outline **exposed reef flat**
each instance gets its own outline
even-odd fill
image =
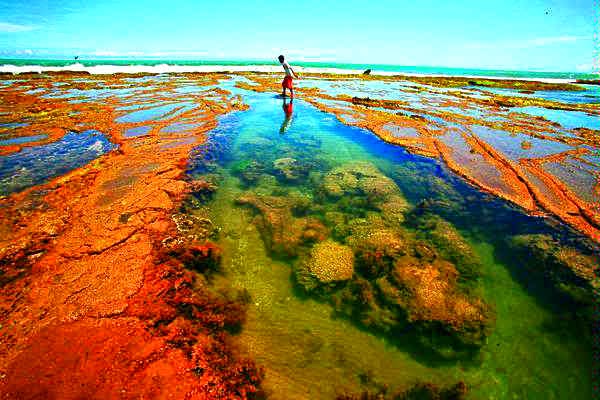
[[[218,248],[203,240],[192,242],[167,240],[185,235],[171,217],[184,197],[196,186],[187,181],[184,173],[191,148],[204,141],[204,133],[215,127],[219,116],[243,107],[238,99],[221,90],[210,89],[222,76],[185,77],[161,86],[114,77],[80,80],[75,77],[52,76],[16,82],[0,90],[1,123],[26,122],[23,126],[2,130],[13,138],[43,133],[47,135],[42,141],[3,147],[3,154],[17,154],[23,147],[56,141],[69,132],[92,129],[104,132],[118,148],[83,166],[56,177],[48,177],[48,182],[2,197],[0,219],[1,311],[0,392],[3,398],[189,398],[246,398],[256,392],[261,373],[250,360],[236,358],[227,341],[226,327],[238,325],[243,319],[243,302],[208,291],[204,276],[191,271],[198,263],[220,258]],[[157,103],[175,104],[170,111],[148,113],[134,122],[118,123],[118,119],[133,112],[149,111]],[[164,135],[158,132],[174,123],[188,120],[197,124],[194,128]],[[191,85],[207,88],[202,96],[177,93],[176,88]],[[150,127],[145,135],[127,139],[125,131],[140,126]]]
[[[296,82],[298,93],[289,129],[281,131],[281,100],[270,94],[280,92],[280,74],[94,74],[64,72],[48,74],[1,75],[0,81],[0,348],[0,398],[188,398],[192,399],[317,398],[453,398],[524,397],[587,398],[591,336],[586,324],[592,319],[600,288],[597,254],[599,223],[598,93],[584,85],[462,78],[308,75]],[[570,367],[558,372],[556,363]]]

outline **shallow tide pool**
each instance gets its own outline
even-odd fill
[[[298,100],[294,101],[291,115],[283,100],[272,95],[240,91],[251,109],[224,117],[192,160],[190,173],[196,178],[209,178],[218,182],[219,188],[211,201],[196,205],[194,213],[211,219],[220,229],[219,242],[223,249],[223,265],[213,282],[216,287],[233,287],[246,292],[250,300],[247,320],[236,337],[239,347],[266,370],[263,386],[271,399],[331,399],[338,395],[388,387],[392,390],[405,389],[418,382],[431,382],[444,386],[461,380],[467,383],[470,399],[526,398],[531,399],[582,399],[591,397],[591,345],[579,326],[571,321],[573,310],[570,304],[555,300],[552,293],[533,277],[523,276],[521,261],[502,257],[500,243],[504,235],[537,232],[565,235],[561,228],[553,228],[471,188],[435,161],[409,154],[399,147],[386,144],[367,131],[343,125],[334,117]],[[304,209],[294,211],[293,222],[311,215],[327,224],[333,209],[349,218],[360,217],[368,221],[375,221],[383,211],[354,204],[346,197],[323,200],[322,185],[331,172],[356,164],[367,165],[393,180],[409,204],[408,216],[422,200],[445,202],[449,206],[439,214],[453,223],[481,261],[482,274],[477,293],[494,309],[495,321],[490,334],[478,351],[467,356],[441,357],[414,342],[414,332],[387,334],[340,314],[328,299],[303,290],[293,272],[304,254],[283,256],[274,250],[275,233],[264,228],[266,223],[274,231],[278,225],[240,202],[249,197],[272,201],[296,197],[303,198]],[[327,234],[339,242],[345,242],[332,230]],[[290,228],[284,226],[284,237]]]
[[[55,142],[31,147],[27,147],[20,151],[0,158],[0,195],[5,195],[22,190],[28,187],[42,183],[54,177],[59,176],[84,165],[113,149],[115,145],[108,141],[105,135],[96,131],[87,131],[80,133],[70,132]]]

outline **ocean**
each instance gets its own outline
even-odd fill
[[[58,70],[88,71],[92,73],[141,72],[205,72],[221,70],[232,71],[260,71],[271,72],[280,70],[279,64],[273,61],[257,60],[192,60],[170,59],[86,59],[82,60],[64,59],[0,59],[0,72],[38,72]],[[292,65],[300,67],[307,72],[327,72],[350,73],[361,72],[370,68],[374,74],[387,74],[426,75],[492,77],[516,79],[536,79],[566,81],[573,81],[577,79],[599,79],[599,73],[556,72],[538,71],[495,70],[486,69],[391,65],[381,64],[367,64],[324,62],[296,62],[292,61]]]

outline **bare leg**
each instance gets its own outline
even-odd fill
[[[290,96],[293,100],[294,94],[293,89],[290,89],[291,96]]]
[[[283,88],[282,97],[284,97],[285,99],[286,95],[286,88]]]

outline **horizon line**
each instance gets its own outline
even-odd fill
[[[151,56],[96,56],[91,57],[81,56],[77,59],[70,57],[63,56],[59,57],[44,57],[20,55],[13,56],[0,56],[0,61],[9,60],[28,60],[51,61],[72,61],[75,63],[87,61],[180,61],[207,62],[249,62],[266,63],[278,65],[277,61],[261,58],[198,58]],[[527,69],[518,69],[495,67],[466,67],[435,65],[412,65],[383,63],[379,62],[375,63],[363,63],[340,61],[313,61],[299,60],[301,61],[291,61],[299,65],[304,64],[343,64],[351,66],[390,67],[415,68],[436,68],[460,70],[468,69],[472,70],[489,71],[555,73],[592,74],[600,74],[600,71],[566,71],[548,70],[539,68]]]

